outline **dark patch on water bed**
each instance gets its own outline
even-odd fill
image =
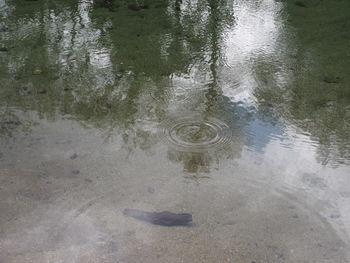
[[[0,124],[10,126],[17,126],[21,124],[21,122],[19,121],[8,120],[6,121],[0,122]]]
[[[300,1],[296,1],[295,4],[300,7],[307,7],[307,6],[304,2]]]
[[[80,170],[73,170],[72,173],[73,175],[77,175],[80,174]]]
[[[113,12],[117,11],[120,7],[125,7],[130,10],[135,11],[139,11],[143,9],[148,9],[150,5],[144,2],[140,3],[136,2],[132,3],[127,3],[131,1],[126,1],[106,0],[97,0],[96,2],[95,0],[94,7],[97,8],[106,8],[110,11]]]
[[[71,160],[74,160],[79,156],[75,153],[71,156],[70,157]]]
[[[94,2],[94,7],[97,8],[107,8],[109,11],[114,12],[119,8],[119,4],[112,0],[99,0]]]
[[[47,94],[47,91],[46,90],[43,90],[39,91],[39,94]]]
[[[129,7],[127,8],[134,11],[138,11],[143,9],[147,9],[150,7],[146,4],[130,4],[126,7]]]
[[[339,83],[340,79],[340,77],[331,77],[325,76],[327,77],[324,77],[323,81],[330,84],[335,83]]]
[[[168,226],[188,226],[192,221],[192,215],[187,213],[179,213],[181,214],[173,213],[168,211],[158,212],[149,212],[133,209],[125,209],[123,212],[124,215],[130,217],[153,224],[157,225]]]

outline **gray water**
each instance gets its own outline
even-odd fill
[[[59,1],[37,0],[0,0],[0,263],[29,262],[43,263],[76,262],[190,262],[270,263],[274,262],[317,263],[325,262],[336,263],[350,262],[350,1],[311,0],[291,1],[261,0],[250,1],[238,0],[171,0],[139,1],[65,0]],[[152,224],[123,215],[124,209],[135,209],[150,212],[190,213],[194,221],[188,226],[169,227]]]

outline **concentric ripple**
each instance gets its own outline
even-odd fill
[[[228,125],[221,121],[213,117],[203,118],[197,114],[192,116],[182,117],[173,117],[168,119],[161,124],[160,135],[162,140],[177,150],[189,152],[199,152],[217,150],[227,147],[231,142],[232,133]]]

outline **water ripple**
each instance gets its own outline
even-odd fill
[[[221,120],[211,117],[205,118],[199,115],[188,115],[184,117],[171,117],[160,124],[160,138],[166,143],[177,150],[185,152],[195,152],[214,151],[225,148],[231,144],[232,133],[228,125]]]

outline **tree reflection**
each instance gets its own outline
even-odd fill
[[[278,73],[288,76],[288,81],[280,82],[277,78],[273,79],[271,74],[269,79],[265,78],[265,83],[254,93],[261,103],[272,103],[275,110],[281,117],[302,130],[302,133],[309,135],[318,146],[317,153],[319,161],[323,164],[337,165],[350,160],[350,146],[349,142],[350,134],[350,91],[348,87],[349,76],[346,71],[350,66],[349,60],[343,59],[346,48],[344,38],[347,31],[348,13],[339,14],[337,10],[349,10],[349,3],[338,3],[338,9],[334,9],[333,3],[323,2],[313,6],[313,11],[300,16],[301,8],[291,2],[285,6],[291,15],[290,23],[298,32],[297,38],[291,40],[298,45],[291,49],[286,59],[288,67]],[[315,32],[315,26],[320,23],[326,25]],[[338,21],[333,21],[336,16]]]
[[[73,119],[85,125],[92,125],[102,130],[107,138],[116,134],[122,135],[125,148],[131,151],[136,148],[148,149],[158,141],[154,139],[157,125],[173,114],[195,112],[204,116],[213,116],[225,121],[238,136],[245,136],[245,131],[255,119],[259,119],[257,112],[242,106],[242,100],[232,100],[232,91],[243,89],[249,90],[248,86],[260,78],[256,71],[265,67],[270,61],[267,57],[272,56],[279,47],[267,47],[267,41],[276,41],[280,32],[275,22],[279,6],[273,1],[263,1],[250,5],[244,1],[217,1],[213,0],[199,1],[181,0],[135,1],[119,0],[61,1],[57,4],[42,0],[22,4],[12,1],[6,1],[1,28],[7,26],[8,32],[1,36],[0,44],[9,47],[9,51],[0,55],[1,79],[3,83],[1,105],[36,112],[40,117],[53,120],[58,116]],[[210,163],[217,162],[218,156],[195,153],[176,153],[170,148],[168,157],[177,162],[182,162],[187,172],[209,171]],[[246,35],[241,32],[246,13],[250,13],[252,21],[257,25],[262,18],[273,22],[266,27],[270,35],[263,37],[253,28],[248,28]],[[238,39],[248,36],[254,39],[245,46]],[[231,158],[239,156],[242,146],[238,143]],[[235,42],[233,46],[227,45],[230,40]],[[239,89],[235,88],[234,83],[239,83]],[[279,132],[271,128],[267,132]]]

